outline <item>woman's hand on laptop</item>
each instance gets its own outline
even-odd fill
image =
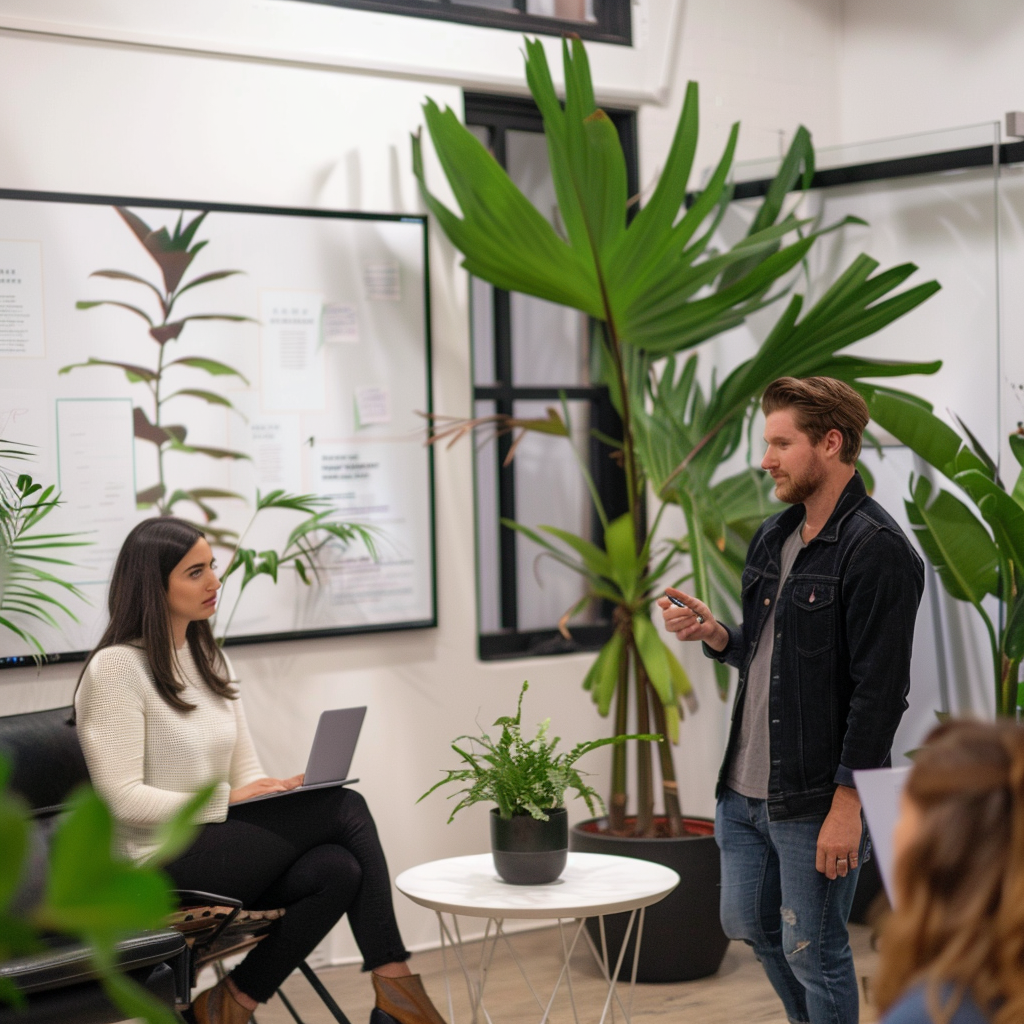
[[[304,775],[300,774],[284,780],[273,778],[263,778],[236,789],[230,790],[229,805],[259,796],[270,793],[287,791],[298,787],[302,783]]]

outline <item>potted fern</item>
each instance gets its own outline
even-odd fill
[[[581,757],[599,747],[635,739],[658,740],[659,736],[617,736],[579,743],[568,752],[555,753],[560,737],[548,738],[549,718],[539,724],[534,738],[523,738],[521,726],[523,698],[529,687],[524,680],[514,717],[502,716],[493,723],[503,731],[495,741],[486,732],[477,736],[461,735],[454,740],[451,747],[461,758],[465,767],[446,770],[445,776],[418,799],[422,799],[449,783],[465,784],[448,798],[461,797],[448,818],[449,824],[460,810],[479,802],[494,802],[490,817],[491,846],[497,873],[510,884],[543,884],[557,880],[566,865],[568,846],[568,832],[565,794],[570,789],[585,802],[592,815],[603,802],[595,789],[588,784],[576,764]]]

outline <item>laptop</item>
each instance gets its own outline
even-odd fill
[[[347,777],[366,711],[366,706],[352,708],[329,710],[323,712],[320,717],[310,752],[303,783],[295,789],[258,795],[231,805],[236,807],[259,801],[289,796],[306,791],[352,784],[360,780]]]

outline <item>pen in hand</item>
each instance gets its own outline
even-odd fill
[[[691,611],[695,616],[699,624],[704,624],[705,620],[704,617],[688,606],[685,602],[671,594],[666,594],[666,596],[670,602],[678,607]]]

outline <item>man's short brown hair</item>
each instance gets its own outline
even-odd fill
[[[843,441],[839,456],[841,462],[854,465],[860,453],[863,433],[871,417],[866,402],[854,389],[844,382],[828,377],[813,377],[805,378],[783,377],[772,382],[765,391],[761,403],[762,410],[766,416],[773,412],[786,409],[792,410],[797,428],[808,436],[814,445],[818,445],[829,431],[835,429],[842,433]]]

